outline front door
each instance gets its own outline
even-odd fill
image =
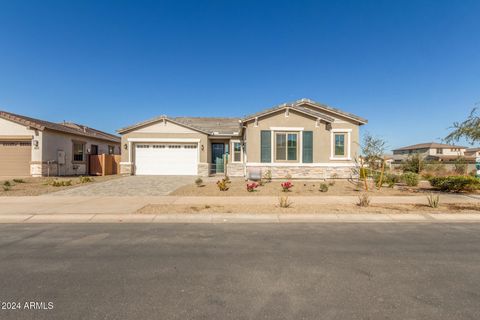
[[[223,173],[224,171],[224,163],[225,145],[222,143],[212,143],[212,160],[213,168],[215,173]]]
[[[90,154],[93,155],[98,155],[98,145],[91,145],[91,150]]]

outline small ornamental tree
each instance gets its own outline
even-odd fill
[[[386,147],[386,141],[380,138],[374,136],[369,133],[366,133],[363,138],[361,146],[361,151],[364,163],[368,167],[373,170],[381,169],[384,158],[384,154]]]
[[[445,138],[445,141],[449,143],[457,142],[463,138],[472,144],[476,142],[480,142],[480,115],[478,107],[475,107],[465,121],[461,122],[454,122],[454,123],[451,129],[453,129],[451,133]],[[479,103],[476,104],[479,105]]]

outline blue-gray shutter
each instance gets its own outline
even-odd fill
[[[311,131],[303,131],[302,142],[303,146],[302,155],[302,159],[303,163],[312,163],[313,161],[313,132]]]
[[[263,131],[262,129],[261,134],[261,162],[264,163],[270,163],[271,161],[271,131]]]

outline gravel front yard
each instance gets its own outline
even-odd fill
[[[270,196],[327,196],[360,195],[364,190],[363,184],[357,186],[355,183],[343,180],[327,181],[302,181],[292,180],[293,186],[289,192],[282,192],[281,184],[284,180],[275,180],[257,188],[255,192],[248,192],[246,188],[247,183],[244,179],[238,178],[232,178],[229,186],[229,190],[220,192],[215,182],[218,181],[210,179],[204,182],[204,186],[198,188],[192,180],[192,183],[179,188],[170,194],[173,196]],[[375,196],[416,195],[423,192],[431,192],[429,182],[422,182],[419,187],[411,188],[400,186],[396,186],[393,188],[384,187],[379,190],[372,188],[369,193]],[[334,185],[328,185],[328,192],[321,192],[319,189],[321,183],[334,183]]]
[[[40,195],[78,187],[80,186],[84,186],[88,183],[80,184],[80,177],[42,177],[34,178],[32,177],[20,179],[24,182],[16,182],[11,179],[5,180],[0,177],[0,196],[36,196]],[[109,176],[100,176],[90,177],[94,181],[87,184],[93,184],[119,178],[121,175],[111,175]],[[71,186],[53,186],[49,183],[54,180],[62,182],[71,180]],[[10,188],[4,184],[8,181],[7,185],[10,184]]]
[[[293,202],[290,208],[281,208],[277,205],[214,205],[168,205],[164,204],[158,205],[154,204],[148,205],[139,210],[138,213],[143,214],[170,214],[183,213],[187,214],[198,213],[240,213],[257,214],[266,213],[283,214],[298,213],[321,214],[346,214],[367,213],[390,214],[402,214],[415,212],[434,213],[438,212],[459,213],[476,213],[480,214],[480,204],[450,204],[440,205],[436,210],[425,205],[399,205],[387,204],[383,205],[377,204],[366,207],[361,207],[354,205],[305,205]]]

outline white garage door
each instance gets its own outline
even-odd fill
[[[197,175],[198,153],[197,144],[176,144],[140,143],[135,145],[135,157],[136,175]]]

